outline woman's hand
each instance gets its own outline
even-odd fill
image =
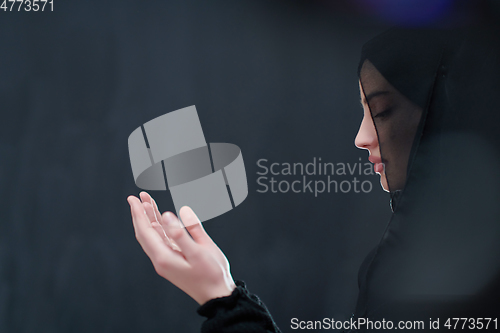
[[[126,199],[130,205],[134,228],[136,237],[143,249],[151,260],[158,274],[171,282],[186,293],[201,305],[211,299],[230,295],[236,286],[231,276],[229,263],[222,252],[205,231],[201,223],[191,208],[185,206],[180,209],[179,213],[182,220],[189,226],[184,228],[174,213],[166,212],[162,216],[159,212],[156,204],[149,194],[141,191],[140,196],[141,200],[134,196],[130,196]]]

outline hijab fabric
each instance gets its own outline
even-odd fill
[[[498,97],[500,90],[500,50],[498,30],[490,27],[472,27],[450,30],[412,29],[394,28],[378,36],[364,45],[358,70],[359,77],[377,133],[382,158],[392,200],[393,213],[378,247],[372,252],[360,277],[360,291],[355,316],[381,320],[423,320],[428,330],[429,318],[440,319],[440,329],[448,317],[488,317],[500,315],[500,292],[499,283],[500,261],[500,112]]]

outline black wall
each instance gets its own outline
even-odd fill
[[[226,254],[231,264],[233,278],[245,280],[250,290],[262,298],[283,331],[290,331],[290,319],[348,318],[355,306],[357,291],[357,270],[366,253],[378,242],[390,214],[388,195],[380,189],[378,176],[355,176],[360,180],[369,180],[374,187],[370,193],[280,193],[259,193],[257,160],[306,164],[320,157],[324,163],[366,163],[367,153],[352,144],[362,117],[356,72],[361,44],[386,28],[380,22],[356,13],[347,5],[332,6],[316,1],[54,1],[54,12],[0,12],[0,332],[197,332],[204,319],[196,314],[197,303],[155,273],[153,266],[135,239],[126,196],[140,193],[134,183],[128,155],[127,136],[141,124],[165,113],[196,104],[207,142],[231,142],[241,147],[248,178],[249,196],[238,208],[203,224],[208,232]],[[162,211],[174,209],[168,192],[153,193]],[[279,180],[294,180],[302,177],[280,176]],[[335,176],[339,182],[354,176]]]

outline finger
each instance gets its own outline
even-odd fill
[[[165,242],[175,250],[180,251],[180,249],[174,244],[172,242],[166,234],[160,222],[164,219],[162,219],[155,202],[150,195],[146,192],[141,192],[140,195],[145,211],[152,224],[153,227],[158,233]],[[156,207],[156,210],[153,205],[153,203]]]
[[[155,229],[145,212],[144,207],[139,200],[139,199],[133,196],[129,196],[127,199],[130,205],[133,223],[136,236],[143,249],[152,260],[159,255],[162,254],[165,248],[162,237],[160,235]]]
[[[151,223],[151,224],[153,228],[163,240],[164,241],[166,241],[170,246],[170,241],[167,236],[164,230],[160,224],[158,224],[160,223],[155,221]]]
[[[212,239],[208,235],[202,225],[199,219],[191,208],[187,206],[184,206],[180,208],[179,214],[182,220],[187,227],[186,228],[193,238],[196,243],[203,244],[213,243]]]
[[[181,252],[181,250],[179,246],[168,236],[166,232],[165,233],[165,242],[174,250]],[[162,215],[158,215],[160,216],[160,221],[159,221],[161,226],[164,231],[169,227],[167,224],[167,219],[163,218],[162,219]],[[175,215],[175,214],[168,212],[173,215],[173,218],[177,218]]]
[[[160,221],[161,220],[160,215],[161,217],[161,214],[155,201],[149,193],[143,191],[143,192],[140,193],[140,196],[143,203],[148,202],[152,205],[153,209],[153,213],[156,219],[156,221]]]
[[[146,202],[150,202],[149,196],[150,197],[149,193],[148,193],[144,191],[143,191],[139,193],[140,201],[141,199],[142,203]]]
[[[142,205],[138,198],[130,195],[127,199],[131,207],[131,212],[137,239],[141,246],[152,262],[156,269],[157,267],[168,268],[173,268],[173,271],[189,267],[184,256],[180,252],[176,251],[165,245],[164,241],[154,229],[158,222],[151,223],[146,215]]]
[[[159,210],[155,200],[150,196],[152,205],[153,205],[154,210],[155,214],[156,217],[159,222],[162,220],[160,211]]]
[[[143,204],[142,204],[147,215],[151,223],[154,222],[159,222],[155,214],[153,206],[148,202],[143,202]]]
[[[198,246],[190,236],[176,216],[170,212],[165,212],[162,216],[163,221],[164,219],[163,225],[167,226],[164,229],[168,237],[170,237],[177,245],[188,260],[194,256],[199,250]]]
[[[142,205],[143,205],[145,211],[148,218],[149,219],[154,230],[158,231],[157,232],[164,241],[167,237],[162,227],[156,217],[153,206],[148,202],[143,201]],[[141,194],[141,198],[142,200],[142,196]]]

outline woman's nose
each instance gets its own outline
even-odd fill
[[[365,115],[362,121],[355,140],[355,146],[361,149],[373,149],[377,147],[378,143],[378,139],[375,127],[372,120],[371,116],[367,116]]]

